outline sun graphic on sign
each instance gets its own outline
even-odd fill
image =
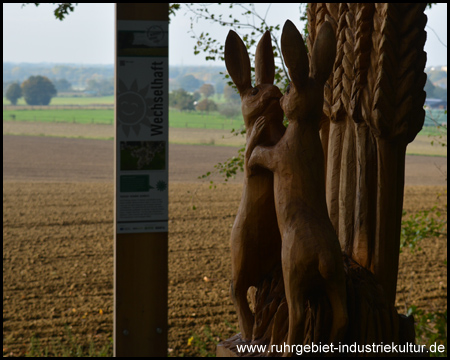
[[[129,89],[124,82],[119,79],[118,89],[117,116],[119,122],[126,136],[128,136],[131,128],[138,135],[142,124],[151,127],[149,111],[148,110],[152,103],[152,99],[146,98],[149,86],[139,89],[139,88],[135,79]]]

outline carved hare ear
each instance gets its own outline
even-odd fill
[[[330,23],[327,21],[322,24],[315,41],[311,59],[311,77],[318,81],[322,85],[326,82],[332,70],[335,61],[336,53],[336,40],[333,28]]]
[[[247,89],[251,88],[251,72],[249,56],[245,45],[238,35],[234,31],[230,30],[225,43],[225,63],[229,74],[241,94]]]
[[[259,42],[256,50],[255,61],[255,85],[264,84],[273,84],[275,72],[275,66],[273,53],[270,32],[266,31],[262,37]]]
[[[302,36],[293,23],[289,20],[287,20],[284,25],[281,40],[281,48],[285,63],[289,71],[289,74],[294,85],[299,88],[306,85],[309,74],[309,62],[305,45]]]

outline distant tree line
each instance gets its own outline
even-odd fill
[[[169,94],[169,106],[184,111],[197,111],[207,112],[220,110],[225,116],[230,117],[238,115],[240,111],[239,108],[240,98],[235,90],[227,85],[223,90],[223,94],[227,104],[221,105],[220,109],[214,101],[210,99],[215,93],[215,87],[211,84],[204,83],[198,87],[201,82],[195,82],[195,86],[187,88],[197,90],[192,93],[182,88],[176,89]],[[4,95],[14,106],[22,96],[28,105],[49,105],[52,97],[56,96],[58,92],[65,92],[73,90],[70,83],[64,79],[53,82],[45,76],[36,75],[38,76],[31,76],[20,84],[17,82],[12,83],[8,86]],[[113,78],[109,81],[101,79],[99,81],[92,79],[87,82],[87,91],[91,91],[95,95],[114,91],[114,85]],[[191,83],[187,80],[186,84]],[[188,75],[187,78],[192,78]]]
[[[114,65],[91,65],[61,64],[43,63],[39,64],[17,63],[3,62],[3,72],[4,94],[9,85],[14,82],[22,82],[32,76],[39,75],[44,76],[51,80],[59,92],[76,91],[83,91],[94,92],[98,95],[104,96],[113,94]],[[169,66],[169,85],[170,91],[180,88],[190,92],[194,92],[200,88],[204,83],[213,84],[216,94],[222,94],[225,86],[227,83],[224,77],[225,68],[212,66]],[[58,89],[58,83],[61,79],[71,84],[72,90]]]
[[[31,76],[20,84],[18,81],[10,82],[3,82],[3,94],[11,103],[15,105],[19,99],[23,96],[28,105],[48,105],[51,99],[59,93],[71,94],[68,96],[78,96],[82,95],[95,96],[108,96],[114,94],[114,78],[104,79],[102,77],[87,79],[85,88],[80,91],[75,91],[71,83],[65,79],[50,80],[47,76],[36,75],[38,76]]]
[[[177,109],[181,111],[199,111],[208,113],[212,111],[216,111],[228,118],[231,118],[237,116],[241,113],[240,106],[240,97],[236,90],[231,87],[226,85],[223,91],[223,95],[226,103],[216,104],[210,97],[215,94],[215,87],[211,84],[203,84],[200,88],[193,92],[189,92],[182,88],[180,88],[173,90],[169,93],[169,107]]]
[[[3,82],[22,82],[31,76],[35,75],[39,75],[47,77],[56,85],[57,79],[64,79],[68,81],[74,89],[84,89],[88,80],[93,79],[97,81],[101,79],[114,79],[114,65],[90,65],[64,64],[44,63],[36,64],[3,62]]]
[[[216,93],[222,94],[227,101],[227,105],[222,105],[222,111],[230,116],[235,116],[236,103],[239,102],[239,96],[234,88],[219,82],[219,86],[204,82],[191,74],[181,75],[176,79],[177,85],[170,95],[170,106],[185,111],[199,110],[208,112],[218,110],[217,105],[209,98]],[[3,94],[12,104],[16,104],[19,98],[23,96],[28,105],[48,105],[52,97],[56,96],[56,93],[73,92],[72,84],[65,79],[59,79],[52,81],[47,77],[38,75],[39,76],[31,76],[20,84],[17,82],[4,82],[4,89]],[[114,78],[104,79],[100,76],[87,80],[84,93],[93,96],[105,96],[114,94]],[[434,86],[430,80],[437,80],[433,78],[434,73],[428,73],[429,79],[426,84],[425,89],[428,98],[447,99],[447,90],[439,86]],[[444,78],[446,81],[446,76],[439,73],[439,79]],[[221,91],[217,92],[217,86]],[[199,101],[203,95],[204,99]]]

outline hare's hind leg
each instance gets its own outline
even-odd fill
[[[304,274],[299,273],[296,269],[299,269],[292,263],[293,259],[290,253],[290,249],[284,241],[282,249],[282,264],[286,299],[288,307],[288,313],[289,325],[287,341],[288,342],[290,353],[286,347],[283,357],[295,355],[295,350],[298,345],[303,345],[304,339],[305,320],[306,290],[303,277]]]
[[[296,351],[298,345],[303,345],[304,341],[305,317],[305,307],[306,303],[303,294],[302,295],[297,286],[290,289],[292,291],[286,291],[286,299],[287,299],[289,315],[288,314],[289,322],[289,327],[287,340],[287,344],[290,348],[290,354],[286,348],[283,357],[291,356],[295,355]]]
[[[333,342],[336,345],[340,342],[344,340],[346,333],[348,322],[348,316],[346,298],[346,292],[345,281],[343,282],[332,282],[327,284],[326,289],[327,296],[330,302],[332,308],[333,316],[333,320],[330,334],[329,343]]]
[[[248,340],[252,340],[254,316],[250,309],[247,299],[247,292],[249,287],[246,282],[244,282],[242,277],[233,278],[233,280],[231,283],[231,296],[234,304],[237,311],[238,320],[242,338]]]

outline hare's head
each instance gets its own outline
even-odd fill
[[[251,69],[249,56],[245,45],[238,35],[234,31],[230,30],[225,43],[225,61],[228,72],[240,93],[242,113],[247,131],[251,130],[256,119],[261,116],[265,116],[269,120],[274,119],[281,122],[283,118],[283,113],[280,106],[279,101],[282,96],[281,92],[273,83],[274,79],[275,69],[270,33],[266,31],[258,44],[255,57],[255,86],[253,87],[251,81]]]
[[[314,121],[318,123],[321,117],[323,107],[324,89],[324,85],[330,74],[335,60],[336,52],[336,41],[333,29],[329,22],[324,22],[319,31],[312,50],[310,65],[306,48],[301,35],[293,23],[288,19],[283,28],[281,42],[282,52],[291,80],[286,92],[280,102],[287,118],[291,121],[296,121],[309,122]]]

